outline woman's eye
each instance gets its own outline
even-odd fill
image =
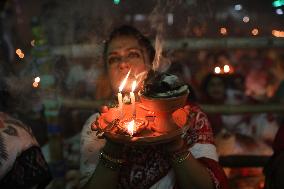
[[[109,57],[108,63],[111,64],[117,63],[120,62],[120,58],[118,57],[111,57],[110,59]]]
[[[128,58],[140,58],[140,54],[137,52],[131,52],[128,54]]]

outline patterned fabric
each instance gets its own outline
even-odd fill
[[[122,170],[119,178],[120,178],[119,188],[134,188],[141,189],[148,188],[154,184],[163,177],[167,174],[170,169],[170,164],[166,158],[166,154],[157,146],[142,147],[136,148],[138,147],[132,148],[123,153],[127,155],[127,162],[130,162],[123,168],[123,172]]]
[[[192,147],[193,145],[197,143],[204,144],[214,144],[212,129],[209,122],[207,117],[205,113],[201,111],[201,110],[198,106],[194,105],[189,105],[190,107],[190,111],[189,116],[190,126],[187,132],[185,133],[184,138],[187,141],[188,147]]]
[[[152,189],[177,188],[174,172],[165,154],[160,146],[146,146],[148,147],[130,148],[123,154],[127,154],[129,164],[121,169],[119,176],[119,184],[118,188],[148,188]],[[218,160],[215,146],[214,146],[212,130],[208,121],[206,114],[203,113],[198,106],[191,104],[189,117],[190,121],[190,127],[183,136],[189,150],[195,158],[200,158],[202,159],[201,163],[205,165],[210,174],[216,189],[218,188],[223,189],[227,188],[226,177],[222,169],[217,162]],[[81,183],[82,187],[90,178],[95,169],[98,162],[98,157],[99,151],[105,144],[105,139],[98,139],[95,134],[91,129],[91,125],[96,119],[97,115],[93,115],[86,123],[83,128],[81,135],[81,177],[82,175]],[[210,160],[208,164],[206,159]]]
[[[42,188],[50,179],[50,174],[45,160],[41,152],[38,144],[30,128],[19,121],[11,117],[4,113],[0,112],[0,188],[31,188],[35,186],[40,186],[37,188]]]
[[[22,153],[16,160],[13,167],[0,182],[1,189],[2,188],[16,189],[21,188],[21,189],[26,188],[31,188],[35,187],[39,189],[41,188],[45,188],[47,185],[51,180],[51,174],[50,174],[48,166],[43,156],[39,147],[35,146],[33,146],[27,150]]]

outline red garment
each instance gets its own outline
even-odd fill
[[[148,188],[150,187],[167,174],[171,167],[166,155],[163,151],[159,146],[148,146],[146,147],[136,147],[127,151],[123,154],[127,154],[128,161],[130,164],[123,168],[119,178],[119,188]],[[191,121],[189,130],[187,132],[184,137],[186,143],[188,148],[191,148],[195,143],[204,144],[214,144],[212,130],[207,118],[206,114],[202,112],[200,108],[196,105],[188,104],[190,107],[190,112],[189,116]],[[228,184],[226,176],[223,170],[219,164],[215,160],[204,157],[200,157],[202,158],[197,158],[207,169],[209,172],[216,189],[229,189]],[[176,185],[174,189],[179,189]]]
[[[158,189],[171,188],[178,188],[177,183],[174,177],[174,173],[166,153],[163,150],[161,146],[150,145],[148,146],[138,146],[127,148],[125,153],[128,164],[122,167],[120,171],[118,184],[119,184],[118,188],[133,188],[137,189],[152,188]],[[227,179],[222,168],[217,161],[218,157],[214,143],[212,130],[206,114],[197,106],[189,103],[186,108],[189,108],[188,118],[190,122],[188,130],[183,134],[183,138],[188,149],[194,157],[202,163],[208,171],[211,177],[216,189],[228,189]],[[96,121],[98,114],[92,116],[86,123],[83,128],[81,140],[81,174],[83,179],[81,179],[81,186],[85,185],[91,177],[98,163],[98,157],[99,151],[104,145],[103,139],[96,138],[96,132],[91,130],[91,125]]]
[[[223,189],[229,189],[228,181],[223,169],[222,168],[217,162],[211,159],[207,158],[199,158],[198,160],[208,169],[211,175],[212,178],[213,176],[214,183],[216,187],[216,188]]]

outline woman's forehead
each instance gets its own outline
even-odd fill
[[[138,48],[136,49],[141,49],[141,46],[139,44],[137,39],[133,37],[129,36],[120,36],[122,37],[117,37],[112,40],[109,45],[108,49],[108,53],[110,53],[114,51],[118,51],[122,50],[133,49]]]

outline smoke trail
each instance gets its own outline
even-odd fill
[[[171,61],[167,58],[163,56],[163,35],[165,31],[165,26],[164,19],[166,14],[172,10],[173,10],[176,5],[182,3],[182,1],[178,0],[169,0],[167,1],[158,1],[157,5],[153,8],[153,10],[150,14],[149,18],[151,25],[152,28],[156,31],[155,46],[156,53],[155,56],[152,69],[155,71],[162,72],[166,72],[169,68],[171,65]]]

